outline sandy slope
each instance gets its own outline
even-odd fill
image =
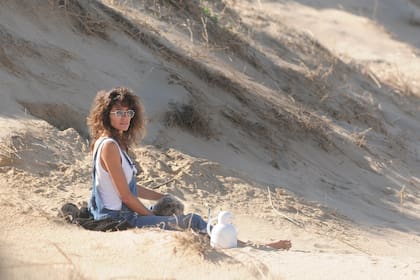
[[[380,1],[374,6],[366,1],[292,1],[211,1],[198,8],[196,1],[117,1],[87,2],[67,1],[67,7],[58,1],[3,1],[0,11],[0,149],[0,200],[1,204],[0,235],[0,274],[2,279],[134,279],[140,278],[215,279],[417,279],[420,274],[420,239],[419,114],[418,55],[420,28],[411,21],[407,1]],[[90,160],[85,119],[96,90],[124,85],[137,91],[145,104],[148,121],[148,136],[132,152],[143,171],[138,177],[139,182],[151,187],[170,181],[158,189],[177,195],[185,204],[187,211],[207,215],[207,210],[232,210],[241,240],[254,240],[255,245],[229,250],[213,250],[208,243],[189,232],[165,232],[157,230],[135,230],[113,233],[89,232],[65,223],[57,214],[61,204],[71,201],[83,206],[90,194]],[[293,249],[287,252],[268,250],[257,245],[275,238],[292,239]],[[191,109],[185,116],[183,108]]]

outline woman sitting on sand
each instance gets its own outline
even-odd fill
[[[109,217],[116,220],[126,220],[131,226],[136,227],[158,226],[164,229],[187,228],[191,227],[195,232],[206,233],[207,224],[199,215],[193,214],[174,216],[156,216],[147,208],[143,204],[138,198],[139,197],[149,200],[157,200],[163,197],[163,194],[145,188],[136,184],[135,177],[137,170],[127,153],[130,145],[135,142],[137,136],[144,131],[143,109],[139,99],[132,91],[126,88],[118,88],[108,91],[98,91],[88,118],[88,123],[91,133],[91,150],[93,154],[93,186],[91,199],[89,203],[89,210],[96,221]],[[279,249],[289,249],[291,245],[288,240],[275,242],[265,245]]]

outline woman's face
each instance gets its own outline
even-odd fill
[[[122,132],[127,131],[130,125],[131,118],[134,116],[134,111],[128,107],[122,105],[116,104],[111,108],[110,115],[110,122],[112,127],[120,132]]]

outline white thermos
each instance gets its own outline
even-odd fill
[[[231,212],[225,211],[220,211],[217,218],[218,222],[211,230],[211,224],[216,218],[211,219],[209,214],[209,220],[207,226],[207,231],[210,237],[210,243],[212,247],[217,248],[224,248],[222,249],[231,248],[237,248],[237,232],[235,228],[232,223],[233,216]]]

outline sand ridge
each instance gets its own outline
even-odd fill
[[[2,209],[0,239],[0,277],[7,279],[156,279],[215,279],[416,279],[420,273],[419,226],[420,179],[417,175],[419,129],[418,44],[409,34],[420,32],[407,10],[408,1],[378,1],[377,6],[361,1],[324,1],[323,5],[300,1],[25,1],[20,2],[4,0],[0,12],[0,113],[0,200]],[[186,212],[196,212],[207,218],[208,211],[231,210],[240,239],[254,241],[250,246],[228,250],[211,249],[207,240],[188,232],[167,232],[156,229],[140,229],[110,233],[90,232],[66,223],[59,213],[60,206],[68,201],[84,206],[90,194],[91,155],[85,119],[96,91],[120,85],[131,87],[141,98],[146,110],[148,133],[130,152],[142,170],[136,179],[145,186],[174,194],[185,204]],[[293,240],[291,251],[268,250],[258,244],[280,238]]]

